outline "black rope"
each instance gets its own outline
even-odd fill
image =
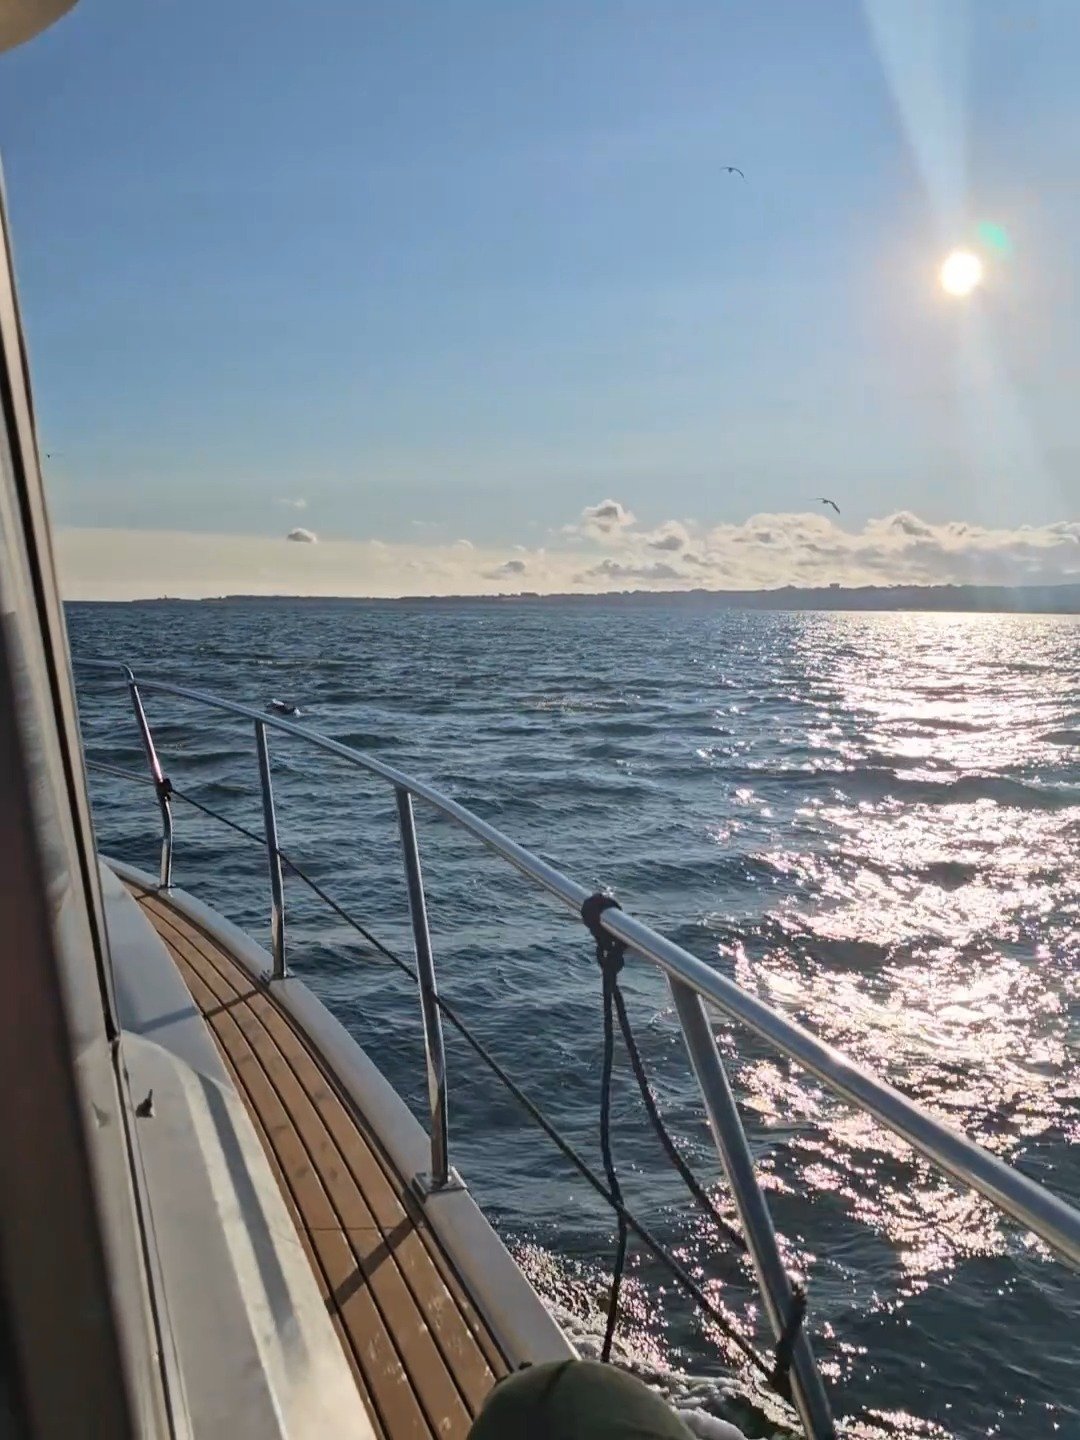
[[[435,998],[442,1014],[533,1120],[600,1197],[604,1199],[676,1281],[741,1353],[768,1379],[770,1374],[768,1366],[687,1271],[670,1253],[626,1204],[620,1194],[618,1198],[602,1183],[588,1163],[566,1139],[479,1040],[472,1033],[449,1004],[440,995]],[[415,972],[402,960],[380,946],[381,950],[416,982]],[[359,924],[346,915],[346,920],[360,930]]]
[[[362,936],[376,950],[394,963],[415,981],[417,977],[411,968],[341,907],[324,889],[285,852],[279,849],[278,855],[284,866],[307,886],[330,908]],[[170,780],[164,778],[161,787],[168,796],[183,801],[207,816],[262,847],[266,845],[265,836],[249,829],[207,806],[185,791],[177,790]],[[151,778],[110,766],[102,762],[89,760],[89,768],[138,783],[154,783]]]
[[[616,1177],[614,1190],[604,1185],[590,1165],[550,1121],[471,1031],[441,995],[434,997],[442,1015],[595,1192],[615,1211],[619,1223],[636,1236],[732,1345],[769,1382],[775,1385],[776,1366],[769,1366],[684,1267],[625,1203]],[[282,863],[335,913],[415,984],[418,979],[414,968],[384,944],[351,915],[298,864],[286,852],[278,851]],[[254,832],[198,801],[188,793],[172,788],[170,794],[253,842],[265,848],[265,836]],[[152,783],[151,779],[90,760],[88,767],[139,783]]]
[[[626,1049],[649,1119],[668,1157],[692,1195],[726,1237],[744,1254],[749,1249],[743,1236],[726,1222],[683,1158],[666,1127],[656,1105],[617,978],[624,964],[626,944],[602,928],[602,914],[609,909],[621,909],[614,897],[595,892],[582,904],[581,917],[596,944],[596,959],[603,975],[604,1047],[600,1126],[601,1146],[609,1182],[617,1186],[608,1133],[613,1041],[612,1010],[616,1011]],[[807,1301],[805,1287],[792,1280],[792,1305],[774,1350],[772,1370],[766,1371],[770,1383],[785,1399],[792,1400],[790,1373],[794,1349],[805,1318]],[[625,1257],[625,1229],[620,1224],[602,1360],[608,1360],[617,1317],[617,1308]]]
[[[774,1350],[774,1365],[769,1382],[788,1400],[792,1400],[790,1377],[794,1348],[805,1318],[807,1303],[806,1288],[797,1282],[792,1281],[792,1306]]]
[[[603,929],[600,921],[603,911],[616,905],[613,898],[595,893],[582,904],[581,916],[596,943],[596,959],[602,974],[603,1006],[603,1056],[601,1082],[599,1131],[602,1157],[609,1189],[621,1204],[622,1196],[611,1146],[610,1131],[611,1093],[614,1051],[614,1014],[615,996],[618,990],[617,977],[624,963],[625,945]],[[609,1362],[616,1324],[627,1250],[627,1229],[622,1217],[617,1215],[617,1238],[601,1359],[604,1363]]]
[[[658,1111],[626,1009],[625,1000],[620,988],[615,986],[614,1001],[625,1045],[644,1105],[654,1130],[668,1157],[692,1195],[709,1216],[722,1234],[742,1253],[747,1253],[748,1247],[744,1237],[725,1220],[680,1153]]]
[[[253,831],[226,817],[206,806],[189,794],[172,788],[170,792],[171,796],[182,800],[207,816],[218,821],[233,831],[264,847],[266,843],[265,836]]]

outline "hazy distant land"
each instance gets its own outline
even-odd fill
[[[361,603],[369,605],[484,606],[512,603],[645,606],[652,607],[712,606],[718,608],[757,610],[900,611],[1049,614],[1080,614],[1080,583],[1045,586],[988,586],[984,585],[882,586],[807,588],[789,586],[762,590],[621,591],[617,592],[539,594],[531,591],[492,595],[404,596],[399,598],[265,595],[225,595],[197,600],[179,600],[166,596],[128,601],[75,603],[153,604],[260,603]]]

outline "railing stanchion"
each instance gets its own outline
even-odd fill
[[[670,986],[689,1057],[702,1093],[710,1125],[753,1262],[766,1312],[776,1340],[780,1341],[794,1303],[794,1293],[779,1248],[766,1200],[756,1177],[752,1156],[702,999],[686,984],[670,976]],[[799,1331],[792,1353],[791,1391],[808,1440],[829,1440],[836,1434],[830,1408],[804,1327]]]
[[[437,1003],[437,988],[411,794],[402,788],[396,788],[396,798],[413,933],[425,1041],[430,1119],[431,1173],[427,1187],[434,1191],[446,1188],[450,1177],[448,1155],[448,1113],[445,1056],[441,1017]]]
[[[272,900],[271,919],[272,953],[273,960],[272,979],[278,980],[286,977],[284,893],[270,765],[266,736],[266,728],[262,720],[256,720],[254,725],[260,777],[264,825]]]
[[[1080,1269],[1080,1210],[919,1107],[916,1103],[705,962],[622,910],[606,910],[602,927],[636,954],[662,968],[671,981],[700,996],[823,1083],[835,1095],[887,1128],[944,1174],[976,1193],[1039,1237],[1070,1265]],[[420,921],[414,906],[413,919],[419,955],[431,957],[412,817],[411,796],[430,805],[578,915],[591,892],[434,787],[381,760],[277,715],[268,717],[250,707],[169,682],[143,678],[136,687],[130,668],[118,661],[74,658],[74,665],[122,673],[129,685],[162,808],[163,826],[162,867],[164,884],[171,882],[172,826],[168,803],[170,786],[161,772],[141,707],[139,691],[173,696],[272,728],[338,757],[391,785],[397,793],[399,814],[408,799],[406,864],[415,863],[415,884],[410,883],[410,898],[419,901]],[[425,1034],[442,1103],[433,1106],[433,1115],[445,1114],[445,1077],[437,1015]],[[433,1144],[441,1143],[445,1165],[445,1124],[433,1128]],[[263,797],[270,793],[268,768]]]
[[[162,770],[137,683],[129,667],[123,666],[131,702],[153,780],[162,820],[162,834],[159,870],[159,883],[162,889],[171,888],[174,837],[170,798],[171,787]]]

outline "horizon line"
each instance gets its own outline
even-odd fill
[[[280,602],[313,604],[324,603],[349,603],[385,606],[416,604],[445,606],[457,604],[494,605],[517,602],[548,604],[555,602],[668,604],[712,600],[727,608],[880,610],[897,609],[929,610],[943,608],[985,614],[987,607],[976,602],[980,599],[1016,597],[1044,603],[1039,607],[1005,607],[1000,613],[1030,613],[1080,614],[1080,580],[1026,583],[946,582],[930,585],[895,583],[884,585],[846,585],[835,581],[826,586],[784,586],[750,589],[638,589],[594,591],[542,592],[525,590],[516,592],[400,595],[320,595],[239,591],[197,597],[165,594],[120,598],[64,598],[64,605],[202,604]],[[913,603],[921,600],[963,602],[944,607]],[[1066,608],[1059,609],[1045,602],[1068,601]],[[891,600],[897,604],[849,603]],[[771,604],[782,597],[788,604]]]

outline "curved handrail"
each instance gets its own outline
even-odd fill
[[[127,688],[154,786],[162,822],[162,836],[159,875],[160,884],[166,889],[171,885],[174,835],[170,801],[170,789],[159,760],[142,703],[138,685],[130,667],[123,662],[72,658],[73,665],[120,672]]]
[[[791,1344],[792,1395],[808,1438],[834,1440],[835,1432],[827,1399],[804,1327],[787,1336],[796,1300],[730,1086],[703,1003],[708,1002],[819,1079],[832,1092],[881,1123],[954,1180],[978,1193],[1041,1239],[1068,1262],[1080,1269],[1080,1212],[956,1130],[933,1118],[900,1092],[648,926],[617,907],[604,910],[599,921],[605,931],[667,974],[680,1027],[755,1269],[765,1310],[779,1347]],[[446,1068],[436,982],[412,808],[415,797],[448,818],[578,915],[591,892],[426,781],[279,715],[167,681],[136,678],[129,666],[117,661],[85,660],[74,663],[123,673],[141,732],[163,816],[161,885],[170,884],[173,835],[168,799],[172,787],[160,768],[140,691],[170,695],[252,721],[255,729],[271,882],[275,980],[285,977],[284,906],[266,733],[267,727],[311,745],[389,783],[395,791],[414,939],[427,1060],[432,1174],[415,1179],[431,1195],[459,1183],[448,1165]]]
[[[1073,1265],[1080,1269],[1080,1212],[955,1129],[934,1118],[897,1090],[810,1032],[624,910],[607,909],[600,920],[605,930],[640,956],[658,965],[672,980],[681,983],[810,1072],[839,1097],[876,1119],[936,1166],[978,1193],[1038,1236]],[[139,689],[173,695],[272,727],[345,760],[426,802],[472,835],[577,914],[591,892],[431,785],[352,747],[283,718],[191,688],[140,677]],[[111,669],[120,662],[78,661]]]

